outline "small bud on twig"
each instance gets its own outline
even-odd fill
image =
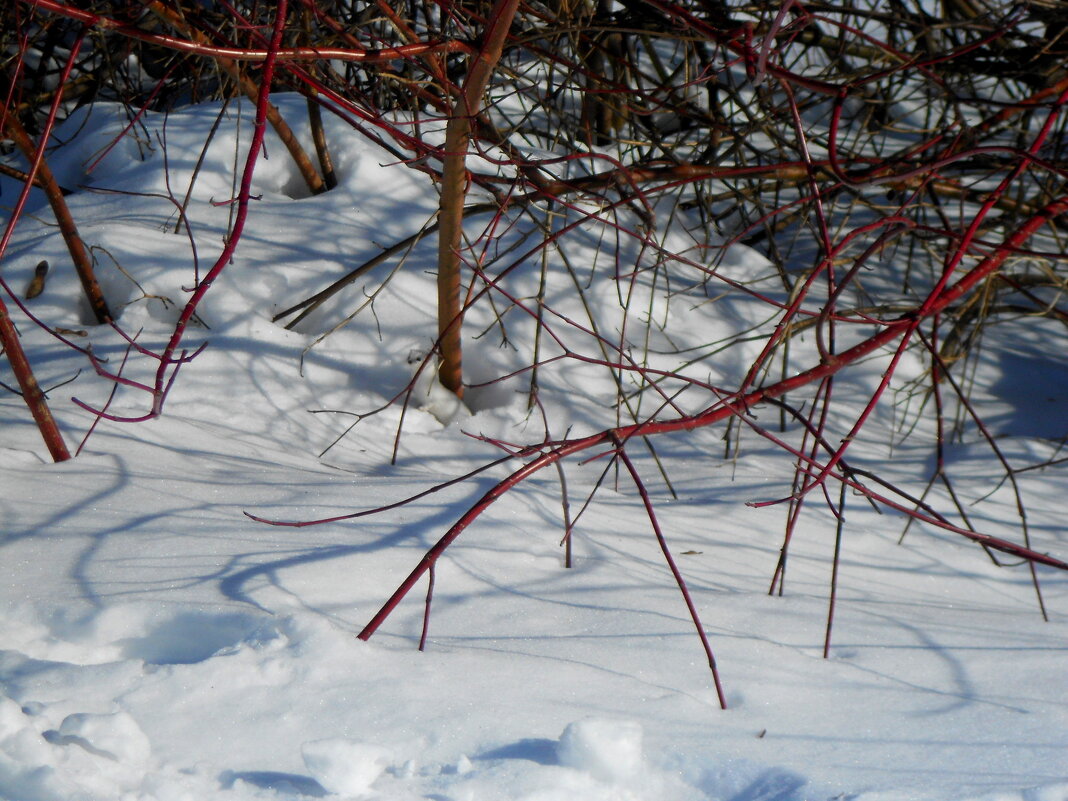
[[[25,293],[25,299],[31,300],[39,296],[43,291],[45,287],[45,283],[49,268],[49,263],[45,260],[41,260],[36,267],[34,276],[27,286]]]

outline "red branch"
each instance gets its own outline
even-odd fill
[[[1068,196],[1062,196],[1049,204],[1013,232],[1001,245],[954,284],[932,294],[916,313],[900,317],[869,338],[836,355],[827,355],[821,363],[790,378],[722,401],[695,415],[664,421],[654,420],[606,430],[592,435],[531,448],[516,455],[524,457],[540,451],[539,455],[494,486],[463,514],[457,521],[425,554],[409,575],[358,635],[363,640],[369,639],[412,588],[460,534],[496,501],[535,473],[571,455],[600,446],[608,446],[637,437],[693,430],[718,423],[765,401],[779,398],[799,388],[831,376],[902,337],[911,336],[922,320],[942,311],[1000,268],[1004,261],[1042,227],[1068,211]],[[1007,541],[963,529],[907,510],[925,521],[995,549],[1062,570],[1068,570],[1068,563]],[[879,501],[893,508],[905,509],[886,498],[878,497]]]

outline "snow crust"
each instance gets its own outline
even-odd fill
[[[341,186],[324,197],[303,197],[280,143],[271,139],[255,179],[256,203],[236,258],[207,296],[187,346],[209,345],[178,377],[163,418],[133,427],[102,421],[77,460],[51,465],[18,397],[0,396],[0,798],[12,801],[234,801],[311,798],[479,801],[1068,801],[1068,581],[1040,568],[1050,622],[1040,620],[1026,568],[996,568],[982,551],[947,535],[913,531],[899,544],[901,523],[858,502],[851,507],[830,659],[821,658],[835,520],[814,502],[795,535],[785,594],[766,594],[782,537],[782,510],[748,508],[743,502],[783,496],[791,470],[769,446],[751,441],[739,462],[720,460],[722,432],[702,431],[660,443],[679,501],[655,485],[660,519],[702,614],[724,677],[729,709],[719,710],[702,652],[635,493],[620,485],[602,487],[574,534],[575,567],[561,568],[559,480],[546,472],[498,502],[438,564],[428,651],[416,652],[424,608],[419,588],[368,643],[355,636],[431,544],[503,473],[502,468],[389,513],[305,529],[266,527],[241,513],[295,521],[356,511],[399,500],[496,458],[500,452],[468,434],[521,442],[544,437],[543,423],[527,412],[522,378],[471,388],[467,409],[447,405],[425,378],[403,420],[398,404],[348,430],[354,414],[380,407],[405,387],[435,337],[431,243],[416,249],[384,288],[386,266],[290,331],[270,317],[425,224],[437,204],[430,183],[343,127],[328,121]],[[98,158],[127,122],[120,109],[99,104],[64,124],[51,160],[88,244],[99,247],[101,279],[127,330],[148,348],[164,343],[195,276],[221,251],[236,151],[247,143],[251,111],[236,104],[208,151],[187,210],[192,235],[178,234],[169,191],[183,195],[219,105],[197,106],[168,116],[165,138],[127,136]],[[128,344],[108,328],[90,325],[58,234],[37,197],[35,215],[22,219],[3,267],[5,281],[20,287],[42,257],[54,265],[47,289],[31,309],[117,366]],[[49,391],[53,409],[71,443],[79,442],[94,419],[69,398],[102,407],[111,389],[31,323],[19,321],[30,357]],[[1005,453],[1024,462],[1050,458],[1049,433],[1012,390],[1027,380],[1009,365],[1045,356],[1043,345],[1020,337],[1015,354],[991,352],[977,381],[1003,411]],[[568,364],[543,378],[546,415],[556,436],[598,429],[612,382]],[[744,302],[667,301],[650,291],[649,315],[679,325],[671,345],[687,348],[748,325]],[[1037,471],[1019,476],[1029,499],[1034,547],[1065,556],[1062,473]],[[977,451],[965,441],[949,454],[976,520],[999,532],[1014,513],[1009,495],[990,492]],[[489,312],[469,318],[468,367],[475,383],[510,373],[530,357],[475,334],[493,328]],[[928,458],[901,443],[878,467],[915,489]],[[610,268],[593,229],[571,239],[577,263]],[[602,463],[566,466],[575,499],[595,486]],[[721,268],[739,276],[767,268],[763,257],[738,247]],[[726,378],[745,368],[744,348],[700,367]],[[111,413],[143,414],[145,397],[124,389],[109,406]],[[616,285],[595,285],[610,330]],[[134,357],[123,376],[148,381],[155,364]],[[552,307],[581,319],[578,301],[561,289]],[[304,99],[277,97],[282,113],[299,121]],[[516,297],[533,296],[538,276],[516,275]],[[875,361],[856,378],[858,393],[882,374]],[[378,290],[373,306],[315,344]],[[143,130],[162,132],[163,117],[148,114]]]

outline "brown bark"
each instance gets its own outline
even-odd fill
[[[21,346],[17,332],[5,305],[0,298],[0,341],[18,382],[23,398],[27,405],[52,457],[55,462],[65,461],[71,458],[60,431],[52,415],[43,392],[39,387],[28,360]]]
[[[73,262],[90,307],[97,322],[103,324],[113,319],[96,278],[92,263],[64,198],[63,192],[42,155],[36,172],[35,182],[46,194]],[[4,130],[15,142],[32,166],[37,157],[37,147],[14,114],[4,116]]]
[[[503,50],[503,46],[518,4],[518,0],[497,0],[490,15],[482,49],[473,59],[461,93],[455,100],[447,127],[438,219],[439,227],[438,252],[438,320],[440,353],[439,382],[461,398],[463,393],[461,332],[463,313],[461,301],[461,266],[460,251],[465,198],[469,182],[465,163],[471,132],[471,121],[478,113],[486,86]]]

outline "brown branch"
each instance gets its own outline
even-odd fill
[[[235,62],[240,61],[259,63],[267,59],[268,51],[264,49],[227,47],[212,44],[198,31],[184,24],[175,12],[155,0],[146,4],[150,9],[177,27],[187,38],[183,39],[148,32],[134,26],[72,7],[54,0],[22,0],[25,4],[82,22],[90,27],[112,32],[171,50]],[[377,49],[302,47],[282,48],[275,54],[277,62],[289,62],[329,60],[371,63],[387,63],[391,61],[429,54],[460,53],[475,53],[475,47],[461,40],[450,40],[443,42],[419,42],[407,45]]]
[[[44,394],[37,382],[29,362],[21,346],[18,334],[8,312],[6,305],[0,298],[0,340],[19,385],[23,397],[54,461],[61,462],[71,458],[60,431],[52,415]]]
[[[465,198],[469,183],[466,167],[466,156],[470,138],[472,118],[477,114],[487,83],[503,51],[503,46],[518,5],[518,0],[497,0],[490,14],[483,47],[472,62],[460,96],[456,98],[446,130],[445,150],[438,219],[439,227],[438,252],[438,324],[441,359],[439,371],[440,383],[459,397],[463,394],[461,332],[462,325],[460,255]]]
[[[31,169],[35,184],[41,187],[48,199],[73,262],[84,292],[97,322],[103,324],[113,319],[96,278],[92,263],[64,198],[63,192],[43,156],[14,114],[9,114],[4,117],[3,129],[15,142],[31,166],[37,162],[36,170]]]

